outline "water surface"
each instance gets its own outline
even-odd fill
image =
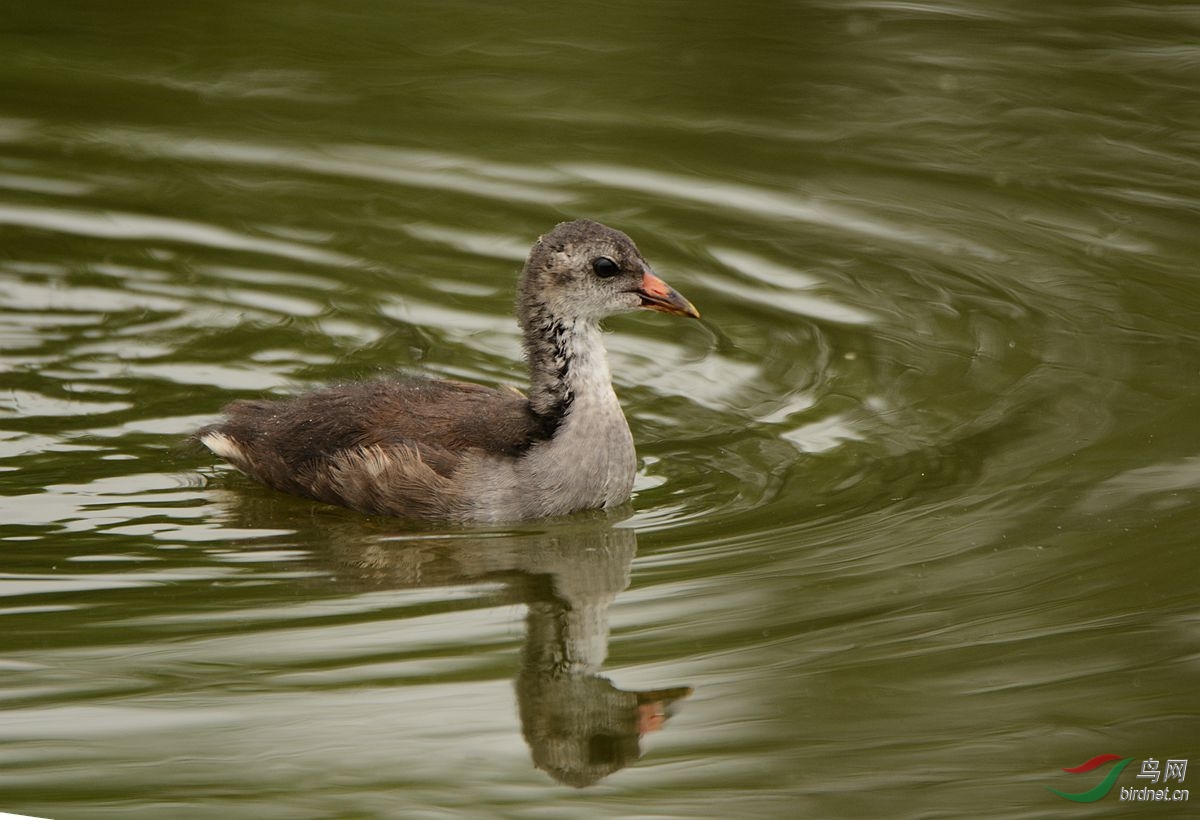
[[[16,5],[0,24],[0,433],[0,810],[57,818],[1040,816],[1080,809],[1046,790],[1085,791],[1101,778],[1061,772],[1103,752],[1137,759],[1118,783],[1137,787],[1140,760],[1195,757],[1200,616],[1195,532],[1200,525],[1199,105],[1195,85],[1200,9],[1187,3],[835,3],[665,4],[287,3],[256,3]],[[506,385],[525,379],[511,307],[516,274],[532,240],[559,221],[585,216],[620,227],[705,317],[699,324],[653,315],[613,318],[607,338],[614,378],[640,450],[636,494],[626,510],[509,527],[443,528],[368,517],[278,495],[252,484],[186,443],[227,402],[401,370]]]

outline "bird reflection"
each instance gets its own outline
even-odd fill
[[[573,649],[597,642],[588,630],[598,625],[608,631],[603,612],[597,614],[601,621],[580,624],[579,611],[561,601],[538,601],[529,603],[526,643],[521,671],[516,686],[523,735],[531,750],[535,765],[561,782],[578,787],[587,787],[640,758],[640,737],[663,727],[675,703],[692,692],[688,686],[646,691],[622,691],[598,673],[599,666],[586,663],[581,656],[572,656]]]
[[[588,787],[639,759],[642,736],[662,729],[679,702],[693,692],[687,685],[644,691],[621,690],[600,672],[608,649],[608,609],[617,594],[628,587],[636,543],[635,530],[616,526],[618,515],[603,512],[574,516],[568,523],[542,523],[536,531],[526,526],[514,533],[442,532],[392,534],[361,521],[345,521],[322,529],[328,543],[315,550],[314,559],[329,565],[338,583],[358,590],[420,588],[486,583],[497,585],[502,603],[519,602],[528,606],[522,663],[515,685],[519,718],[535,765],[558,781],[576,787]]]

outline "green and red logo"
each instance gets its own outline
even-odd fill
[[[1150,784],[1139,786],[1121,786],[1119,801],[1178,802],[1187,801],[1190,796],[1189,789],[1176,787],[1185,782],[1188,759],[1184,758],[1168,758],[1164,760],[1152,757],[1142,760],[1140,773],[1135,776],[1136,781],[1148,780]],[[1071,793],[1048,787],[1049,791],[1065,799],[1079,803],[1094,803],[1109,794],[1121,774],[1135,758],[1124,758],[1115,754],[1103,754],[1092,758],[1079,766],[1062,769],[1069,774],[1083,774],[1091,772],[1113,761],[1118,761],[1097,785],[1086,791]]]
[[[1050,791],[1070,801],[1081,803],[1088,803],[1097,801],[1106,796],[1112,788],[1120,774],[1134,758],[1123,758],[1119,755],[1113,754],[1103,754],[1094,757],[1079,766],[1068,768],[1064,767],[1063,771],[1073,774],[1081,774],[1090,772],[1114,760],[1121,761],[1112,768],[1100,783],[1088,790],[1076,793],[1069,793],[1046,786]]]

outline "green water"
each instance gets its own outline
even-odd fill
[[[210,2],[8,3],[0,22],[0,811],[60,818],[592,817],[1040,817],[1088,813],[1049,791],[1086,792],[1108,772],[1063,773],[1100,753],[1134,758],[1116,784],[1139,789],[1141,761],[1195,758],[1199,734],[1200,238],[1200,6],[1183,3],[552,3]],[[613,318],[607,338],[614,378],[640,451],[637,486],[628,510],[504,528],[443,529],[363,516],[270,493],[185,444],[227,401],[402,370],[519,386],[524,377],[511,307],[516,273],[531,242],[558,221],[588,216],[627,231],[661,275],[699,307],[701,323],[654,315]],[[1183,817],[1179,805],[1122,805],[1116,789],[1098,802],[1108,812]]]

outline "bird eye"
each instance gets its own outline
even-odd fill
[[[607,257],[600,256],[593,260],[592,267],[595,274],[605,278],[613,276],[620,272],[620,267],[615,261]]]

